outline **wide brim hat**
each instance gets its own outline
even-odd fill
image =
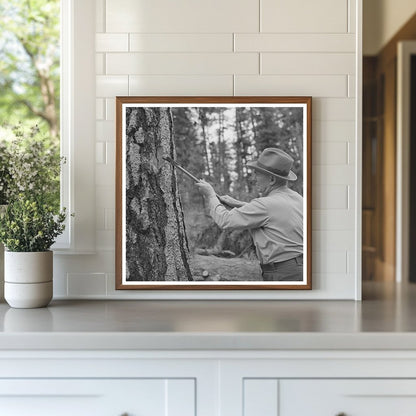
[[[292,157],[282,150],[277,148],[266,148],[260,155],[258,159],[253,161],[247,162],[247,166],[259,171],[290,181],[294,181],[297,179],[297,175],[291,170],[294,160]]]

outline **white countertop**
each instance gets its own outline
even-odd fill
[[[0,304],[0,350],[37,350],[41,349],[64,350],[223,350],[289,350],[322,349],[352,350],[356,349],[387,350],[391,349],[406,350],[416,349],[416,285],[380,284],[371,283],[363,286],[363,302],[345,301],[105,301],[79,300],[53,301],[48,308],[27,310],[11,309],[4,303]]]

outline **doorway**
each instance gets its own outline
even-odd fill
[[[396,201],[397,209],[397,232],[396,236],[397,242],[396,250],[397,266],[397,281],[407,281],[416,282],[416,256],[409,254],[416,252],[416,206],[416,164],[410,162],[416,160],[416,41],[403,41],[398,43],[397,64],[397,197]]]
[[[362,221],[363,251],[362,255],[363,263],[362,274],[363,280],[394,281],[409,280],[409,272],[416,280],[416,256],[408,256],[416,250],[416,231],[409,234],[409,228],[416,230],[416,163],[414,171],[410,171],[410,158],[416,161],[416,145],[412,156],[410,152],[410,133],[415,141],[415,127],[412,123],[412,134],[410,130],[410,112],[413,112],[413,124],[415,119],[415,103],[410,107],[410,96],[415,97],[415,89],[410,95],[410,73],[416,73],[414,68],[410,71],[411,59],[409,54],[406,55],[409,63],[407,71],[409,80],[405,88],[403,83],[404,67],[403,59],[399,56],[401,45],[416,43],[416,14],[413,14],[386,44],[363,58],[363,210]],[[382,24],[374,21],[374,17],[370,14],[371,24]],[[411,208],[415,211],[410,211],[410,197],[414,201]],[[407,136],[403,136],[404,125],[407,129]],[[414,183],[410,186],[410,178],[415,178]],[[402,96],[408,96],[408,101],[404,102]],[[364,26],[368,23],[364,17]],[[414,191],[413,195],[410,191],[411,186]],[[416,49],[411,54],[416,55]]]

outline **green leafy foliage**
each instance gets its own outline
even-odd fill
[[[59,193],[59,178],[62,160],[60,156],[58,147],[50,144],[47,137],[38,130],[37,126],[26,128],[20,125],[13,128],[4,128],[0,130],[0,195],[2,204],[8,204],[5,214],[0,217],[0,239],[9,251],[28,252],[48,250],[55,240],[64,230],[64,223],[66,216],[65,210],[59,211],[60,202]]]
[[[59,90],[60,62],[60,0],[9,0],[0,2],[0,108],[0,126],[6,123],[15,124],[23,120],[28,121],[32,124],[37,123],[43,132],[48,132],[51,138],[58,139],[59,133]]]
[[[11,167],[11,154],[6,142],[0,141],[0,205],[4,205],[8,203],[10,185],[12,181],[11,180],[10,165]]]
[[[0,218],[0,239],[9,251],[18,252],[36,252],[47,251],[55,241],[56,237],[64,231],[64,223],[66,216],[65,208],[57,215],[54,214],[53,209],[38,196],[30,196],[22,194],[8,206],[5,212]]]
[[[60,205],[60,191],[59,186],[61,165],[63,161],[59,153],[59,147],[51,142],[48,136],[40,132],[37,126],[27,128],[20,125],[11,128],[0,128],[0,204],[10,203],[19,198],[20,194],[40,195],[47,204],[51,207],[54,212],[58,212]]]

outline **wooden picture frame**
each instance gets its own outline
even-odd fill
[[[311,192],[312,160],[311,151],[312,97],[130,97],[116,97],[116,290],[308,290],[312,288],[311,239]],[[220,203],[214,194],[229,194],[243,202],[233,210]],[[213,185],[215,192],[208,185],[198,186],[181,168]],[[283,168],[283,159],[293,162],[289,168]],[[256,172],[256,184],[252,180],[252,172]]]

